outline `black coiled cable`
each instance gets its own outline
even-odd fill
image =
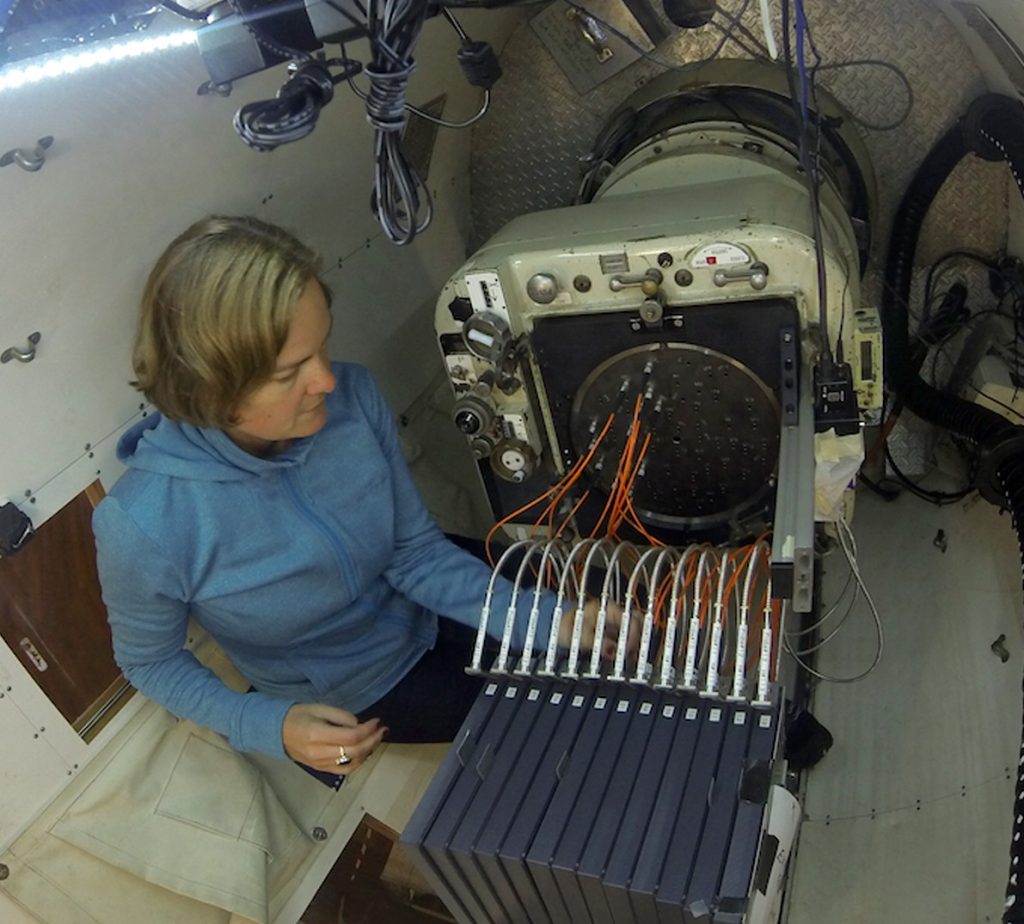
[[[364,70],[370,81],[366,102],[367,117],[375,132],[375,175],[371,206],[388,238],[398,245],[408,244],[429,225],[433,212],[431,197],[424,182],[407,159],[402,149],[401,139],[406,119],[405,101],[407,85],[415,67],[412,52],[424,21],[427,4],[413,0],[374,0],[368,8],[368,23],[373,54],[372,62]]]
[[[349,60],[328,62],[310,60],[294,67],[292,75],[279,91],[275,99],[256,101],[245,105],[235,114],[234,123],[235,130],[246,144],[258,151],[270,151],[281,145],[296,141],[309,135],[315,127],[321,110],[333,97],[335,84],[352,76],[359,71],[359,63]],[[345,67],[342,73],[333,76],[327,66],[332,63],[340,63]]]

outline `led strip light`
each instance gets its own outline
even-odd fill
[[[194,30],[187,29],[139,38],[99,44],[78,50],[47,55],[32,59],[30,63],[11,65],[0,69],[0,92],[19,88],[53,78],[67,76],[98,67],[171,49],[196,44],[196,35]]]

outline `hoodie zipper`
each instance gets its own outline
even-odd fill
[[[340,539],[327,523],[307,504],[303,502],[292,479],[291,471],[286,470],[283,474],[285,482],[294,503],[300,512],[304,514],[323,535],[332,549],[351,593],[354,599],[357,593],[357,585],[354,567],[351,557],[345,548]]]

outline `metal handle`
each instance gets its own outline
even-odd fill
[[[650,268],[643,273],[617,274],[609,278],[609,287],[611,291],[616,292],[621,291],[626,288],[636,286],[654,288],[649,292],[644,288],[644,295],[654,295],[663,280],[662,272],[654,268]]]
[[[32,361],[36,355],[36,345],[41,341],[41,334],[38,332],[34,332],[28,336],[28,346],[26,350],[21,350],[15,347],[11,347],[5,350],[0,355],[0,363],[7,363],[12,360],[16,360],[22,363],[27,363]]]
[[[745,267],[736,269],[718,269],[714,272],[713,281],[716,286],[723,287],[733,282],[749,281],[750,286],[757,291],[766,288],[769,271],[767,264],[759,262],[754,262]]]
[[[46,160],[46,152],[52,145],[54,141],[54,136],[46,136],[37,140],[36,147],[32,151],[25,149],[11,149],[0,156],[0,167],[16,164],[23,169],[30,172],[35,172],[41,169]]]

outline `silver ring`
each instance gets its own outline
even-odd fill
[[[335,761],[335,765],[342,766],[351,763],[352,758],[347,755],[343,746],[339,746],[339,757]]]

